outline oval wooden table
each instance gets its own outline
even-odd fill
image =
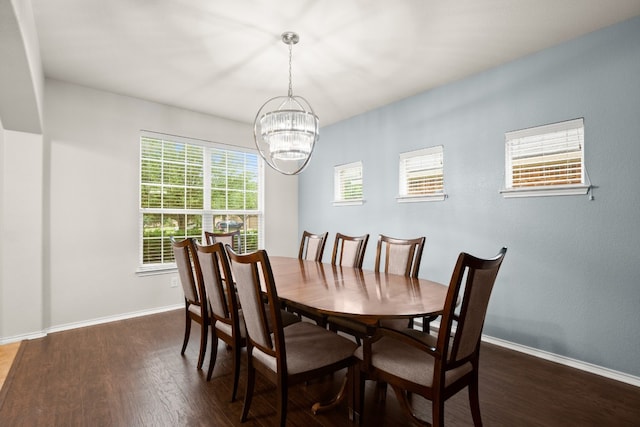
[[[325,314],[354,318],[368,325],[372,334],[379,320],[387,318],[414,318],[442,314],[448,288],[440,283],[398,275],[377,272],[285,257],[271,256],[269,258],[279,299],[285,303],[289,301],[304,305]],[[335,407],[344,397],[347,384],[346,377],[340,391],[330,402],[314,404],[311,410],[315,413]],[[349,408],[350,418],[359,416]]]
[[[356,318],[361,322],[372,325],[385,318],[410,318],[437,315],[442,312],[448,288],[442,284],[428,280],[339,266],[311,261],[299,260],[295,258],[274,256],[269,257],[279,298],[285,301],[289,300],[309,307],[330,315]]]

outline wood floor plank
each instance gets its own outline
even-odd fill
[[[231,353],[220,343],[212,381],[206,381],[209,351],[203,371],[196,369],[199,329],[195,324],[185,356],[180,355],[184,322],[181,310],[50,334],[43,338],[24,342],[12,368],[13,378],[2,391],[4,399],[0,401],[0,426],[150,426],[231,426],[266,427],[277,425],[275,386],[258,376],[253,404],[246,423],[239,422],[244,396],[246,373],[243,360],[237,401],[230,402],[232,375]],[[480,401],[484,424],[488,426],[638,426],[640,418],[640,389],[635,387],[488,344],[483,344],[480,359]],[[310,410],[312,404],[335,393],[343,377],[342,372],[325,379],[291,387],[287,425],[304,427],[351,426],[345,402],[334,410],[314,416]],[[407,425],[410,421],[401,411],[391,389],[383,405],[374,400],[374,384],[366,382],[364,426],[388,426]],[[467,393],[463,390],[445,404],[446,426],[472,426]],[[416,396],[414,402],[417,414],[429,419],[430,403]]]

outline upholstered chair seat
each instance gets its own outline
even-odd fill
[[[395,376],[425,387],[432,387],[434,374],[434,358],[425,356],[425,352],[388,337],[384,337],[372,344],[372,351],[371,366]],[[445,372],[445,388],[465,375],[471,372],[472,368],[471,362],[467,362],[458,367]],[[416,337],[429,345],[435,345],[437,337],[418,331],[414,331],[418,333],[413,335],[421,334],[425,337]],[[354,354],[358,359],[363,360],[363,346],[356,350]]]
[[[286,361],[288,374],[293,375],[318,369],[350,357],[358,346],[354,342],[335,334],[326,333],[326,330],[318,329],[315,325],[305,322],[298,322],[283,329],[286,346]],[[275,372],[277,371],[277,362],[276,357],[268,355],[255,347],[252,355]],[[276,338],[272,335],[272,340]]]

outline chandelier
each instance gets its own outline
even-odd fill
[[[279,172],[288,175],[294,175],[300,173],[307,165],[315,145],[319,137],[319,120],[306,100],[299,96],[293,96],[291,67],[292,61],[292,45],[299,42],[299,36],[292,32],[284,32],[281,37],[283,42],[289,46],[289,78],[288,95],[271,98],[261,107],[256,116],[254,123],[254,140],[261,155],[270,166]]]

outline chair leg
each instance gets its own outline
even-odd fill
[[[233,385],[231,401],[235,401],[238,387],[240,370],[241,364],[241,348],[240,343],[236,343],[233,347],[233,363],[234,381]]]
[[[185,308],[186,317],[185,320],[185,331],[182,348],[181,351],[181,355],[184,355],[189,339],[190,335],[191,327],[191,322],[192,324],[191,318],[189,314],[188,308]]]
[[[375,398],[376,402],[380,403],[384,403],[386,401],[387,383],[383,381],[377,381],[376,383]]]
[[[197,369],[201,369],[204,361],[206,350],[208,339],[208,322],[207,318],[202,320],[201,328],[200,347],[198,360]]]
[[[282,427],[286,427],[287,406],[288,400],[288,387],[286,378],[282,378],[280,381],[280,392],[278,396],[278,411],[279,425]]]
[[[207,381],[210,381],[215,365],[217,357],[218,343],[218,338],[215,332],[215,327],[211,327],[211,332],[212,337],[211,344],[211,350],[210,361],[207,376]]]
[[[255,382],[255,369],[252,365],[251,361],[249,360],[247,364],[247,379],[246,386],[244,403],[240,421],[244,423],[247,419],[248,414],[251,403]],[[251,355],[247,356],[250,359]]]
[[[353,413],[350,417],[352,421],[359,425],[362,425],[363,411],[365,387],[365,376],[361,369],[360,362],[356,366],[352,367],[353,371]]]
[[[468,387],[469,399],[472,416],[475,427],[481,427],[482,423],[480,409],[479,398],[478,381],[477,370],[475,376],[474,374],[474,379],[470,383]]]
[[[432,405],[432,427],[444,427],[444,400],[439,396],[435,396]]]

